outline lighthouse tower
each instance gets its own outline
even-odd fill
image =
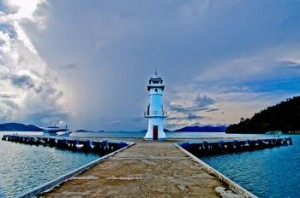
[[[145,113],[145,117],[148,118],[148,129],[146,134],[144,138],[146,140],[162,140],[166,139],[166,134],[164,133],[163,120],[167,115],[163,108],[162,98],[162,94],[164,89],[163,81],[162,78],[157,75],[157,71],[155,71],[155,75],[149,79],[149,83],[147,87],[148,92],[149,90],[150,102]]]

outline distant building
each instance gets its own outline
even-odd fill
[[[167,115],[163,108],[162,98],[162,94],[164,90],[164,87],[162,78],[157,75],[157,71],[155,71],[155,75],[149,79],[149,83],[147,87],[148,92],[149,90],[150,102],[145,113],[145,117],[148,118],[148,129],[146,134],[144,138],[146,140],[162,140],[166,139],[166,135],[164,131],[163,123],[163,119],[166,118]]]

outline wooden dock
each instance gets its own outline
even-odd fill
[[[214,176],[209,174],[200,164],[194,161],[190,157],[179,150],[172,141],[160,142],[153,142],[137,141],[135,145],[131,147],[103,162],[97,165],[77,176],[72,178],[50,192],[40,195],[40,197],[219,197],[215,190],[217,186],[225,187],[227,186]]]

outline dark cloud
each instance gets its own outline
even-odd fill
[[[41,126],[54,125],[59,125],[62,120],[68,120],[68,114],[57,109],[51,109],[47,110],[46,110],[34,112],[26,116],[26,121],[27,119],[28,123],[36,123],[36,124]]]
[[[282,65],[285,67],[292,69],[298,69],[296,70],[300,69],[300,63],[295,62],[291,61],[282,61],[281,64]]]
[[[169,129],[173,130],[176,130],[181,128],[185,126],[197,126],[201,125],[199,126],[204,125],[198,121],[189,120],[189,122],[185,124],[179,123],[167,123],[165,124],[165,128],[171,130]]]
[[[50,98],[54,102],[61,98],[64,94],[63,92],[58,90],[53,84],[54,84],[53,82],[45,81],[44,82],[34,88],[35,92],[38,94],[42,93],[43,95],[44,96]]]
[[[167,124],[176,124],[176,122],[183,123],[181,122],[186,122],[195,124],[196,123],[201,123],[198,121],[206,118],[208,117],[197,115],[198,114],[188,113],[187,115],[183,116],[176,116],[168,117],[167,120],[168,121]]]
[[[186,119],[191,120],[196,120],[205,118],[205,117],[190,113],[189,113],[186,118]]]
[[[213,99],[205,95],[201,96],[199,95],[201,94],[198,94],[194,101],[195,106],[199,108],[205,108],[216,103],[217,102]]]
[[[177,112],[187,112],[188,111],[187,108],[189,107],[185,107],[181,105],[176,105],[170,103],[168,104],[167,105],[169,110],[170,108],[170,111]]]
[[[204,111],[209,109],[205,107],[200,108],[196,106],[191,106],[177,105],[169,104],[167,105],[170,110],[175,112],[184,113],[191,112],[200,111]]]
[[[171,117],[167,117],[168,122],[169,121],[181,119],[178,117],[173,117],[169,116]]]
[[[12,75],[10,79],[12,84],[17,87],[19,88],[26,89],[30,89],[34,87],[34,80],[28,75]]]
[[[208,117],[206,117],[198,114],[202,112],[206,112],[217,111],[218,109],[210,107],[217,102],[216,101],[206,95],[201,96],[199,93],[192,101],[192,103],[190,106],[178,105],[169,104],[167,105],[171,112],[176,112],[181,114],[178,116],[169,117],[167,120],[169,121],[168,126],[171,127],[176,127],[176,122],[181,123],[186,122],[190,125],[191,124],[198,124],[200,119],[201,120],[202,120]]]
[[[13,25],[8,23],[0,23],[0,31],[4,33],[4,34],[8,34],[10,36],[8,37],[14,38],[18,35],[17,34],[15,30],[14,29]],[[0,39],[0,46],[4,44],[4,40]],[[1,18],[1,14],[0,12],[0,16]]]
[[[14,74],[9,77],[5,79],[10,79],[10,81],[14,87],[21,88],[25,90],[34,90],[36,94],[41,94],[47,98],[44,99],[49,100],[53,100],[54,103],[55,101],[63,96],[63,92],[56,89],[54,85],[54,82],[48,81],[45,79],[41,82],[35,82],[33,78],[28,75],[25,74],[21,75],[16,75]]]
[[[206,111],[206,112],[208,111],[215,110],[209,107],[217,102],[213,99],[205,95],[201,96],[198,94],[196,98],[193,100],[193,104],[190,106],[178,105],[170,104],[172,103],[167,104],[168,108],[172,111],[176,112],[185,113],[195,112]]]
[[[219,109],[215,108],[211,108],[213,109],[208,109],[204,111],[206,112],[210,112],[219,111]]]

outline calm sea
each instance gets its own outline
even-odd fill
[[[281,198],[285,197],[296,198],[300,198],[300,134],[291,136],[293,140],[293,146],[280,147],[249,152],[222,155],[200,158],[204,161],[219,171],[257,196],[263,198]]]
[[[98,159],[100,155],[91,154],[87,154],[56,149],[54,148],[39,146],[33,146],[10,142],[2,141],[0,139],[0,197],[15,197],[31,189],[58,177],[92,161]],[[0,135],[1,139],[3,134],[1,131]]]

